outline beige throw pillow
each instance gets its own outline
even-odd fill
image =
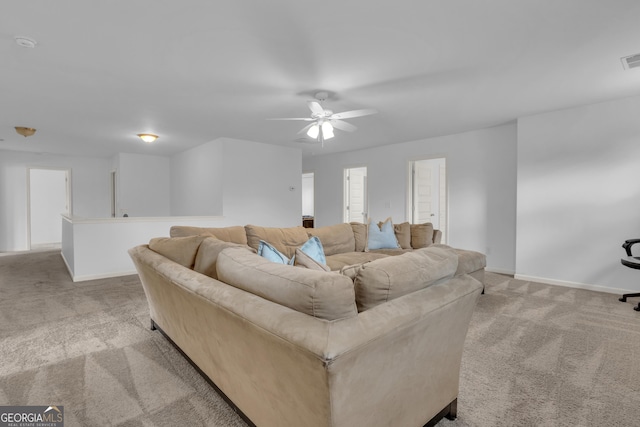
[[[400,224],[394,224],[394,231],[399,244],[402,249],[412,249],[411,242],[411,230],[409,222],[405,222]]]
[[[149,248],[154,251],[179,264],[185,267],[193,269],[197,251],[206,236],[188,236],[186,237],[164,237],[152,238],[149,243]]]
[[[248,251],[252,251],[254,250],[245,245],[220,240],[214,237],[206,237],[202,242],[197,252],[193,269],[198,272],[218,280],[216,266],[217,259],[221,251],[229,247],[240,247],[244,248]]]
[[[295,260],[294,265],[314,270],[325,271],[331,271],[329,267],[325,264],[320,263],[308,255],[299,248],[297,248],[295,252]]]
[[[410,224],[411,242],[411,247],[414,249],[418,249],[428,247],[433,244],[433,233],[434,231],[432,223],[425,223],[423,224]]]
[[[357,222],[350,222],[354,236],[355,242],[355,252],[363,252],[367,251],[368,229],[368,225],[363,223]]]

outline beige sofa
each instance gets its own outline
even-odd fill
[[[252,248],[256,236],[267,237],[289,254],[295,253],[295,230],[247,226],[230,228],[201,230],[190,236],[154,239],[129,251],[139,273],[149,304],[152,328],[159,328],[250,424],[261,426],[420,426],[446,416],[456,417],[459,374],[463,345],[471,315],[482,286],[475,278],[459,271],[459,256],[456,250],[437,244],[391,256],[385,254],[363,264],[344,265],[337,271],[329,272],[272,263],[258,256]],[[343,243],[340,239],[331,241],[326,234],[322,243],[329,253]],[[311,233],[337,231],[317,229]]]

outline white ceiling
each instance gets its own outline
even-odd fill
[[[98,156],[108,156],[121,152],[169,155],[223,137],[302,147],[304,155],[335,152],[415,140],[497,125],[534,113],[640,94],[640,69],[625,71],[619,58],[640,52],[640,0],[396,0],[392,2],[365,0],[181,0],[123,0],[103,1],[71,0],[1,0],[0,5],[0,140],[0,149]],[[335,112],[365,108],[377,109],[379,114],[347,120],[360,128],[354,133],[339,132],[323,147],[295,142],[305,122],[270,121],[266,118],[309,116],[306,103],[318,89],[333,93],[324,105]],[[161,136],[153,145],[145,145],[134,135],[141,132],[153,132]],[[25,35],[39,42],[34,49],[19,47],[13,37]],[[14,126],[37,127],[37,134],[26,139],[15,133]]]

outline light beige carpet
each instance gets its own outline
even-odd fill
[[[242,426],[246,425],[168,342],[156,331],[149,330],[148,307],[137,276],[72,283],[58,251],[0,256],[0,405],[65,405],[66,426]],[[619,303],[615,295],[558,287],[515,280],[506,276],[488,273],[487,295],[481,296],[470,326],[463,361],[457,421],[441,420],[438,427],[484,426],[640,426],[640,314],[632,310],[633,302]]]

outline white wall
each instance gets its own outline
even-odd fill
[[[347,167],[368,166],[369,216],[374,222],[391,216],[394,222],[404,222],[408,217],[406,210],[408,161],[423,158],[446,157],[448,188],[449,234],[448,245],[487,253],[488,267],[496,271],[515,272],[515,233],[516,173],[516,124],[501,126],[464,133],[344,153],[312,157],[303,159],[303,170],[315,173],[315,215],[316,227],[342,222],[343,169]]]
[[[224,143],[220,141],[212,141],[173,156],[171,160],[171,216],[191,216],[221,215],[223,210],[223,153]]]
[[[118,153],[117,158],[117,175],[118,209],[117,216],[121,216],[126,213],[132,217],[170,216],[171,212],[171,199],[170,195],[171,181],[171,165],[169,157],[123,153]]]
[[[300,149],[232,139],[222,138],[224,150],[223,174],[224,178],[223,203],[223,213],[225,220],[244,225],[249,223],[273,227],[288,227],[302,225],[302,207],[301,188],[302,162]]]
[[[29,167],[71,169],[72,203],[73,213],[78,216],[91,217],[103,217],[108,216],[110,211],[109,198],[109,184],[108,180],[111,162],[109,159],[80,157],[71,157],[4,150],[0,150],[0,251],[20,251],[28,249],[27,232],[27,171]]]
[[[519,276],[602,287],[640,290],[640,272],[622,266],[619,259],[625,254],[621,246],[625,239],[640,238],[640,96],[520,118],[518,122],[518,146],[517,253],[516,270]]]

